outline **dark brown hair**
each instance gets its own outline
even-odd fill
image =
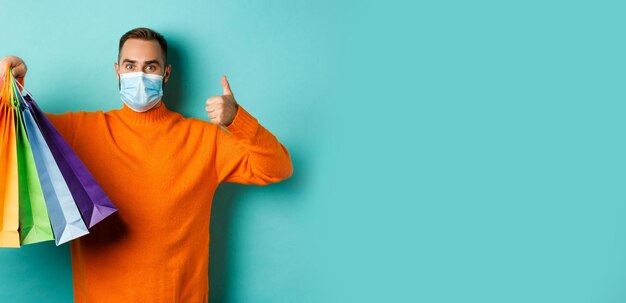
[[[147,28],[140,27],[131,30],[127,32],[121,37],[119,42],[118,57],[119,62],[122,47],[128,39],[138,39],[150,41],[156,40],[159,44],[161,48],[163,55],[164,62],[164,66],[167,66],[167,42],[163,36],[157,32],[151,29]]]

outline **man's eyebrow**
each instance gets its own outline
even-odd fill
[[[160,67],[161,65],[158,60],[151,60],[143,62],[146,64],[144,65],[154,64],[158,65]]]
[[[145,65],[155,64],[159,66],[160,67],[161,65],[158,60],[154,59],[153,60],[149,60],[144,62]],[[121,62],[124,63],[128,63],[135,64],[138,62],[135,60],[125,59]]]

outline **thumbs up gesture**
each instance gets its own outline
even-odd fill
[[[222,76],[223,95],[210,97],[206,101],[206,110],[211,123],[221,126],[229,126],[233,121],[238,109],[238,105],[234,97],[229,84],[225,75]]]

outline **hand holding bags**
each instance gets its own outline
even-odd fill
[[[74,152],[41,110],[30,93],[24,89],[25,94],[20,93],[18,87],[19,83],[13,78],[11,69],[7,68],[0,89],[0,123],[4,128],[1,134],[0,159],[0,247],[12,247],[54,239],[56,246],[89,233],[88,229],[118,210]]]

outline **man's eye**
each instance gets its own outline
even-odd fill
[[[126,66],[127,69],[132,69],[133,67],[133,65],[129,65],[131,64],[127,65]]]
[[[155,67],[153,66],[149,66],[145,68],[149,71],[154,71],[155,69]]]

